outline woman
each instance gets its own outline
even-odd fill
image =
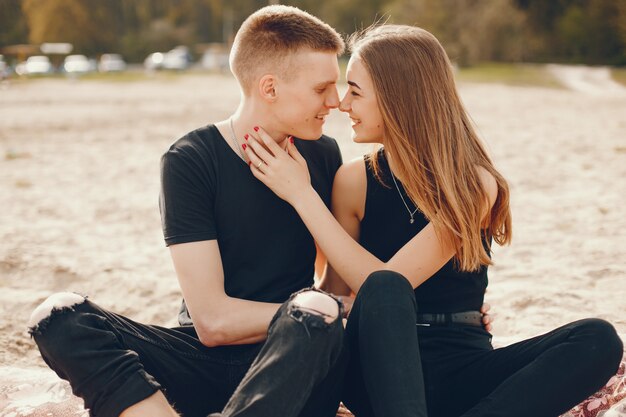
[[[295,208],[332,265],[325,287],[342,293],[337,274],[357,296],[345,331],[352,356],[343,401],[359,416],[558,416],[597,390],[616,372],[623,347],[612,325],[596,318],[574,322],[541,336],[499,349],[492,349],[491,336],[480,324],[479,310],[486,287],[491,243],[506,244],[512,239],[508,184],[494,167],[475,132],[457,94],[449,60],[435,36],[416,27],[385,25],[370,30],[352,40],[352,54],[347,73],[349,88],[339,107],[351,117],[355,142],[381,143],[383,148],[362,160],[345,164],[336,175],[333,191],[333,217],[309,184],[306,165],[292,142],[284,153],[262,130],[253,133],[246,151],[254,175]]]

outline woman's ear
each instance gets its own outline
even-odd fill
[[[261,97],[266,100],[272,102],[277,99],[277,94],[276,90],[277,86],[277,81],[274,75],[270,74],[265,74],[259,81],[259,92]]]

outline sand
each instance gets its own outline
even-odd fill
[[[25,329],[29,313],[50,293],[67,289],[89,295],[95,302],[138,321],[173,326],[181,296],[167,249],[163,244],[158,207],[159,157],[172,141],[193,129],[223,118],[235,109],[239,98],[234,80],[226,75],[189,75],[125,82],[50,79],[4,84],[0,87],[0,287],[0,384],[20,369],[27,373],[44,365]],[[495,314],[494,343],[502,345],[538,334],[583,317],[600,317],[611,321],[626,340],[626,292],[623,287],[626,268],[626,92],[617,88],[608,95],[583,90],[516,87],[493,84],[462,84],[459,90],[499,169],[511,183],[514,237],[512,246],[495,250],[487,298]],[[326,133],[338,139],[346,161],[369,151],[372,147],[352,144],[347,116],[336,111],[327,122]]]

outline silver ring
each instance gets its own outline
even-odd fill
[[[263,163],[263,161],[260,161],[258,165],[255,167],[258,169],[260,169],[260,167]]]

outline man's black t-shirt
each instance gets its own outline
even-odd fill
[[[161,162],[161,184],[160,207],[165,241],[167,245],[217,239],[223,264],[225,292],[232,297],[256,301],[280,303],[286,301],[291,293],[312,285],[316,252],[313,239],[294,209],[253,176],[248,165],[231,148],[213,124],[191,132],[175,142],[163,156]],[[330,206],[331,191],[334,175],[343,161],[335,139],[323,136],[319,140],[309,141],[295,139],[295,146],[307,161],[312,185],[326,204]],[[178,319],[181,325],[192,324],[184,304]]]

